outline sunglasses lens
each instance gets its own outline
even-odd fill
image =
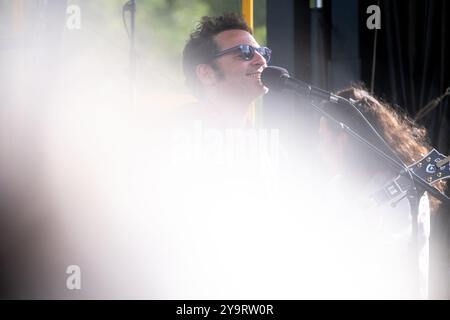
[[[261,54],[265,59],[267,63],[270,61],[271,55],[271,51],[270,49],[266,47],[258,48],[261,50],[259,51]]]
[[[270,49],[266,47],[262,47],[256,48],[250,47],[251,54],[247,60],[251,60],[253,58],[254,54],[255,50],[256,51],[261,55],[263,56],[267,63],[268,63],[271,57],[271,51]]]
[[[247,45],[243,45],[242,47],[241,45],[241,54],[244,59],[248,61],[252,59],[254,55],[254,51],[253,47]]]
[[[247,61],[249,61],[253,59],[255,54],[255,51],[265,58],[266,62],[270,62],[269,61],[271,57],[271,51],[270,49],[266,47],[262,47],[256,48],[250,45],[242,45],[235,47],[218,52],[214,57],[219,57],[225,54],[239,50],[241,58]]]

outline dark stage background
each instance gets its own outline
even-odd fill
[[[352,83],[363,84],[377,96],[398,106],[427,128],[432,145],[441,152],[448,155],[450,151],[450,124],[449,95],[444,95],[450,86],[450,17],[450,4],[444,0],[383,0],[375,1],[361,0],[305,1],[286,0],[282,1],[267,0],[267,36],[268,46],[277,50],[271,64],[283,66],[295,77],[322,88],[332,91],[344,88]],[[432,235],[431,244],[430,299],[450,299],[449,232],[449,208],[441,207],[440,212],[432,217],[431,231]],[[310,120],[316,118],[315,112],[304,108],[296,108],[294,104],[281,110],[279,105],[275,105],[269,95],[267,99],[266,114],[271,118],[280,117],[280,113],[287,113],[294,128],[310,128],[318,123]],[[381,15],[381,29],[371,31],[366,25],[366,21],[372,13],[365,13],[369,5],[379,5]]]

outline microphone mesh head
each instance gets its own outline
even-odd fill
[[[276,90],[277,91],[281,91],[284,87],[285,79],[290,77],[289,72],[285,69],[280,67],[272,66],[267,66],[263,71],[261,75],[261,80],[264,85],[270,89]]]

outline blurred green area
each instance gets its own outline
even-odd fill
[[[229,12],[242,12],[242,0],[136,0],[136,23],[135,27],[137,62],[137,77],[141,92],[149,92],[148,87],[157,88],[172,92],[175,86],[181,91],[185,89],[181,63],[182,52],[191,32],[203,15],[214,16]],[[75,69],[79,68],[79,75],[85,74],[87,70],[81,70],[82,66],[90,71],[90,65],[94,66],[97,73],[102,70],[113,78],[113,74],[120,76],[128,74],[130,41],[127,34],[122,15],[122,8],[128,0],[67,0],[67,6],[76,5],[81,15],[81,29],[73,29],[64,27],[62,52],[64,61]],[[50,23],[48,13],[57,7],[59,11],[66,3],[46,2],[39,0],[26,0],[20,1],[0,0],[0,37],[9,41],[11,48],[25,39],[31,48],[39,49],[43,39],[59,41],[56,37],[58,30],[53,30],[52,38],[47,37],[50,26],[60,25],[60,16],[54,16],[56,24]],[[261,46],[266,44],[266,0],[254,0],[254,36]],[[125,21],[129,24],[129,13],[125,13]],[[71,15],[68,10],[65,17],[67,22]],[[32,55],[31,50],[23,51]]]
[[[242,0],[137,0],[136,31],[136,42],[138,49],[144,52],[149,50],[158,57],[162,56],[167,59],[180,59],[183,48],[190,33],[203,15],[219,15],[225,12],[241,12]],[[99,25],[106,38],[114,34],[122,36],[126,35],[122,20],[122,7],[127,0],[69,0],[68,4],[75,4],[80,6],[84,25],[95,25],[98,31]],[[254,31],[255,37],[262,46],[266,43],[266,0],[254,0]]]
[[[149,87],[156,88],[155,79],[161,90],[176,87],[185,90],[184,79],[181,66],[182,52],[190,33],[196,26],[201,17],[206,15],[211,16],[220,15],[226,12],[242,12],[242,0],[136,0],[136,18],[135,31],[138,78],[143,91],[147,91]],[[68,0],[68,5],[76,5],[80,7],[82,25],[80,30],[66,32],[65,45],[71,48],[67,51],[79,56],[79,49],[88,47],[92,50],[106,50],[112,55],[122,54],[124,58],[119,59],[120,63],[115,66],[120,68],[126,64],[130,44],[122,17],[122,7],[128,0]],[[254,0],[254,36],[261,46],[266,44],[266,0]],[[125,19],[129,25],[129,14],[125,13]],[[148,84],[147,80],[153,82]]]

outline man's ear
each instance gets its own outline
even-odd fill
[[[206,86],[210,86],[214,85],[217,81],[216,71],[215,71],[211,65],[207,64],[198,64],[196,68],[196,74],[201,83]]]

